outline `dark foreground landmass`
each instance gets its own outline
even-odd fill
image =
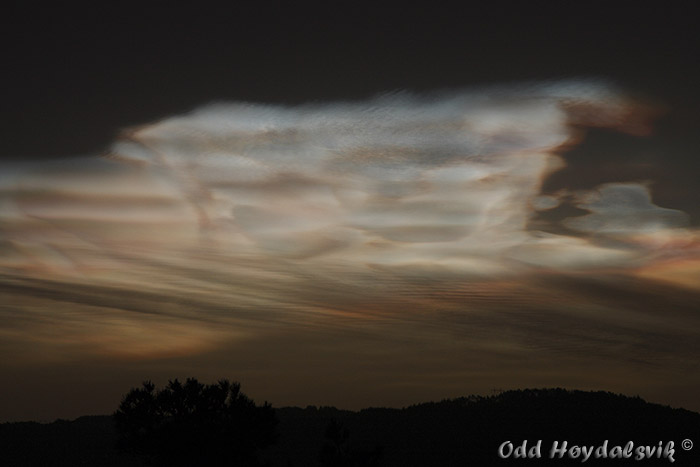
[[[649,465],[700,466],[700,414],[650,403],[640,399],[604,392],[569,391],[561,389],[511,390],[491,397],[470,397],[421,404],[401,409],[371,408],[356,412],[340,410],[332,407],[276,408],[280,436],[277,444],[260,454],[266,464],[275,467],[336,465],[421,466],[558,465]],[[59,420],[48,424],[29,422],[0,424],[0,466],[141,466],[140,460],[118,452],[115,448],[116,434],[111,416],[89,416],[70,421]],[[583,463],[583,451],[575,460],[567,457],[573,445],[599,447],[607,440],[607,457],[591,457]],[[526,450],[533,454],[540,439],[540,458],[528,459],[515,458],[515,450],[527,440]],[[634,443],[632,458],[612,458],[615,446],[625,447],[629,441]],[[555,440],[560,447],[567,441],[567,455],[550,459],[550,453]],[[660,441],[663,449],[673,441],[673,462],[667,457],[656,458]],[[511,441],[513,451],[508,459],[498,458],[499,445]],[[340,453],[331,465],[328,456],[322,464],[323,449]],[[684,440],[691,440],[695,446],[689,450],[683,450]],[[643,448],[643,459],[637,459],[639,446],[649,446],[650,452]],[[330,422],[335,421],[336,434],[329,435]],[[508,453],[511,447],[505,446],[504,453]]]

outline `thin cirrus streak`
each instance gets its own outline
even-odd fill
[[[191,113],[124,131],[104,157],[46,162],[29,167],[7,167],[0,181],[0,275],[3,348],[20,356],[17,361],[69,361],[82,354],[138,359],[201,354],[239,342],[317,330],[333,335],[351,330],[411,341],[437,342],[445,336],[465,345],[464,352],[489,352],[511,360],[543,352],[577,359],[581,352],[604,359],[624,352],[628,359],[657,365],[696,350],[698,317],[691,311],[697,304],[698,236],[683,212],[654,205],[649,183],[608,183],[589,191],[542,195],[542,180],[565,164],[560,153],[579,142],[586,127],[603,127],[638,135],[647,132],[645,108],[608,86],[593,82],[565,82],[438,94],[431,97],[396,92],[364,102],[345,102],[288,107],[236,103],[208,105]],[[528,226],[535,213],[557,207],[567,195],[587,214],[562,220],[566,234],[536,231]],[[658,305],[669,292],[674,306],[659,317]],[[642,303],[633,300],[640,280],[647,284]],[[681,367],[696,368],[698,361],[686,357]]]

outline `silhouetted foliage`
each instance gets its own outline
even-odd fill
[[[135,388],[125,395],[118,409],[113,416],[118,436],[118,447],[122,450],[140,455],[149,463],[156,465],[205,465],[209,463],[220,463],[239,466],[258,465],[257,456],[261,450],[273,444],[277,438],[276,426],[277,421],[273,408],[267,403],[259,407],[240,391],[240,384],[222,380],[212,385],[205,385],[190,377],[184,384],[177,380],[171,381],[163,390],[156,390],[152,382],[144,382],[142,388]]]
[[[322,446],[320,454],[320,462],[322,467],[367,467],[379,465],[378,463],[382,453],[381,447],[377,447],[373,450],[365,450],[354,447],[349,443],[350,431],[334,418],[329,423],[326,429],[325,436],[325,441]]]
[[[371,454],[379,443],[382,447],[381,467],[443,467],[523,465],[581,465],[581,459],[550,459],[548,450],[554,440],[567,441],[571,444],[598,446],[607,439],[611,445],[632,441],[637,445],[657,446],[659,441],[675,443],[675,464],[664,458],[636,459],[589,459],[584,465],[700,466],[700,413],[645,402],[638,397],[627,397],[606,392],[587,392],[558,389],[531,389],[505,392],[489,397],[473,396],[420,404],[402,409],[374,408],[354,412],[331,407],[281,408],[275,410],[281,435],[277,443],[260,453],[259,458],[274,467],[306,467],[320,464],[319,451],[335,445],[347,452],[359,451]],[[74,467],[80,465],[107,467],[135,467],[145,465],[141,459],[128,454],[115,452],[116,417],[95,416],[44,424],[30,422],[0,423],[0,466]],[[499,445],[507,440],[518,446],[526,439],[529,446],[542,439],[542,459],[500,459],[497,454]],[[206,454],[192,462],[194,455],[175,460],[175,454],[196,444],[188,440],[182,447],[172,448],[173,441],[163,445],[175,450],[170,457],[173,465],[255,465],[252,461],[210,462],[215,456]],[[241,444],[233,437],[220,437],[213,443],[221,448],[232,449]],[[157,391],[142,387],[140,397],[157,396]],[[692,450],[684,450],[681,445],[684,438],[696,443]],[[337,428],[330,429],[332,419]],[[212,447],[205,443],[203,451]]]

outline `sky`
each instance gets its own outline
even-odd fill
[[[175,377],[238,381],[251,398],[278,406],[330,405],[352,409],[374,406],[400,407],[425,401],[527,387],[562,387],[639,395],[651,401],[700,411],[700,211],[698,201],[698,42],[689,13],[678,7],[644,7],[622,2],[573,10],[549,3],[498,2],[470,9],[426,10],[349,4],[328,9],[282,6],[179,9],[155,1],[152,5],[75,11],[15,6],[4,21],[3,126],[0,155],[0,421],[49,420],[114,412],[123,394],[146,379],[162,384]]]

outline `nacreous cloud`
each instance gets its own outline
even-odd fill
[[[610,185],[579,198],[580,206],[591,214],[567,220],[566,226],[583,233],[577,237],[529,231],[527,225],[535,209],[555,206],[558,200],[539,196],[542,179],[564,163],[557,153],[578,141],[585,127],[600,126],[635,133],[645,132],[642,109],[611,88],[596,83],[570,82],[505,88],[499,87],[425,97],[397,93],[362,102],[346,102],[289,107],[242,104],[218,104],[123,132],[106,157],[65,161],[8,170],[0,181],[2,193],[0,208],[0,266],[5,284],[44,280],[69,284],[52,292],[83,307],[127,307],[135,313],[166,313],[169,333],[179,320],[188,325],[188,347],[222,338],[221,323],[238,320],[237,335],[256,332],[254,322],[265,318],[254,310],[294,310],[293,323],[305,322],[348,301],[342,290],[322,292],[313,289],[314,275],[337,279],[350,291],[393,269],[418,276],[437,269],[461,277],[510,277],[540,266],[570,272],[581,268],[638,267],[658,257],[658,246],[625,248],[625,239],[638,233],[683,226],[683,213],[654,206],[644,185]],[[136,314],[126,319],[103,318],[98,332],[123,336],[118,339],[93,340],[97,346],[125,345],[122,330],[146,325]],[[179,308],[158,303],[157,296],[186,300],[187,306]],[[595,235],[613,233],[621,243],[590,241]],[[154,336],[153,345],[158,352],[177,344]],[[120,302],[121,291],[143,293]]]
[[[688,224],[688,216],[681,211],[659,207],[652,203],[649,189],[644,185],[629,183],[623,184],[618,183],[601,186],[596,192],[583,194],[579,207],[589,210],[590,214],[570,219],[565,223],[570,227],[578,230],[620,235],[642,233],[651,233],[668,229],[684,227]]]

